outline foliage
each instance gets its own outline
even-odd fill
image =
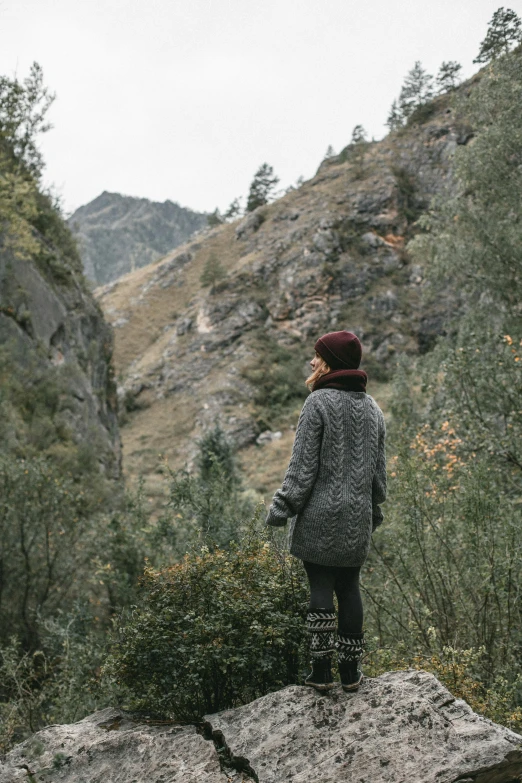
[[[462,67],[457,61],[444,61],[441,65],[435,79],[423,69],[420,61],[416,61],[413,67],[408,73],[401,88],[399,97],[393,101],[387,118],[386,125],[390,131],[395,131],[414,123],[424,123],[435,113],[436,107],[432,100],[434,96],[454,91],[460,82],[459,73]]]
[[[78,570],[84,566],[89,554],[81,549],[81,542],[86,538],[88,509],[84,492],[73,483],[69,477],[60,475],[42,458],[29,460],[15,460],[1,459],[0,464],[0,551],[1,573],[0,608],[0,633],[3,640],[15,633],[20,634],[25,646],[34,649],[37,644],[37,618],[39,614],[50,615],[66,601]]]
[[[400,91],[399,98],[393,102],[386,124],[391,131],[401,128],[409,121],[422,121],[426,118],[419,113],[428,104],[434,96],[434,86],[433,77],[424,70],[420,61],[416,61],[412,69],[407,73]]]
[[[265,163],[260,166],[251,183],[247,200],[246,211],[250,212],[268,203],[279,180],[274,174],[273,168],[269,164]]]
[[[395,131],[403,127],[403,120],[401,112],[399,106],[398,100],[394,98],[386,121],[386,125],[390,131]]]
[[[209,481],[212,477],[213,472],[217,465],[223,475],[223,479],[226,484],[230,486],[238,485],[240,482],[234,452],[232,445],[218,423],[213,429],[207,432],[201,439],[198,444],[198,453],[196,461],[202,481]]]
[[[204,286],[210,286],[211,292],[219,282],[227,276],[226,270],[215,254],[211,254],[205,264],[200,279],[201,284]]]
[[[253,384],[255,391],[254,401],[256,406],[257,422],[260,430],[274,429],[281,418],[299,402],[303,402],[307,394],[303,369],[305,365],[306,357],[298,352],[278,343],[275,339],[264,337],[256,352],[256,356],[263,356],[262,364],[257,360],[243,369],[243,375]],[[302,386],[298,381],[302,377]]]
[[[513,44],[518,45],[522,40],[522,24],[520,18],[513,10],[501,7],[495,11],[489,24],[486,36],[481,43],[478,56],[474,59],[473,63],[485,63],[498,58],[508,53],[512,47]]]
[[[372,554],[374,568],[379,570],[378,579],[372,575],[366,587],[371,596],[369,612],[382,644],[404,642],[412,649],[420,645],[428,652],[440,652],[443,646],[483,648],[484,654],[480,675],[485,685],[490,683],[494,672],[505,666],[515,664],[522,649],[521,619],[522,556],[517,543],[521,520],[520,510],[510,497],[499,493],[496,477],[488,462],[471,455],[469,460],[465,459],[462,441],[447,420],[436,431],[424,424],[407,448],[392,457],[390,523],[379,536]]]
[[[105,633],[101,633],[95,618],[83,606],[79,605],[69,614],[59,616],[42,624],[39,632],[44,646],[32,652],[25,651],[19,641],[13,637],[0,646],[0,754],[8,751],[13,744],[21,741],[31,734],[50,724],[72,722],[95,710],[110,705],[112,692],[107,682],[101,689],[99,678],[100,668],[107,654]]]
[[[460,81],[460,72],[462,68],[461,64],[455,61],[443,61],[439,69],[436,79],[436,86],[438,94],[446,93],[455,89],[458,85]]]
[[[367,141],[367,133],[363,126],[359,124],[353,127],[351,138],[351,144],[360,144]]]
[[[224,219],[217,207],[214,211],[207,216],[207,222],[209,227],[215,227],[224,223]]]
[[[421,214],[421,209],[417,200],[416,193],[416,184],[414,179],[410,172],[405,168],[400,166],[392,166],[391,170],[395,180],[397,197],[397,208],[399,216],[408,223],[414,223]]]
[[[132,705],[187,720],[199,719],[203,714],[245,703],[282,686],[297,682],[303,652],[305,628],[303,620],[307,598],[302,569],[286,554],[278,552],[265,537],[252,530],[241,542],[227,550],[206,548],[186,555],[182,562],[161,571],[147,568],[142,586],[144,597],[141,606],[125,614],[119,623],[118,635],[105,670],[107,676],[126,688]]]
[[[327,160],[335,156],[335,151],[332,145],[328,145],[324,158],[326,160]]]
[[[11,79],[0,75],[0,150],[7,152],[29,173],[36,178],[40,176],[43,166],[41,154],[36,145],[36,140],[39,134],[47,131],[51,126],[46,121],[46,115],[55,97],[44,85],[42,68],[34,62],[28,75],[21,83],[17,78]]]
[[[513,727],[521,727],[522,565],[520,538],[522,507],[522,373],[522,282],[519,264],[522,119],[517,109],[522,92],[522,53],[518,49],[493,62],[469,95],[458,95],[454,108],[475,128],[475,140],[455,153],[456,195],[446,193],[432,202],[429,212],[418,220],[420,232],[407,246],[414,259],[425,263],[432,297],[439,296],[449,281],[461,293],[463,310],[434,350],[400,375],[390,435],[392,453],[387,524],[377,534],[365,585],[370,626],[381,647],[406,650],[404,660],[421,659],[478,710]],[[456,679],[451,685],[452,666]]]
[[[22,81],[0,75],[0,249],[7,250],[16,258],[33,258],[44,272],[50,270],[58,282],[68,282],[73,272],[80,273],[82,268],[75,242],[62,217],[59,202],[48,194],[41,191],[40,182],[43,166],[43,161],[37,145],[38,136],[52,127],[46,122],[46,113],[55,98],[44,85],[42,68],[35,62],[27,78]]]
[[[215,429],[205,435],[199,443],[197,462],[198,471],[194,474],[184,470],[171,473],[169,506],[175,514],[176,528],[180,524],[185,540],[189,543],[202,537],[210,546],[217,545],[226,547],[239,536],[246,519],[252,514],[252,501],[249,495],[243,492],[231,445],[220,427],[216,425]],[[169,529],[165,519],[164,533]]]
[[[455,287],[463,291],[475,307],[479,301],[482,315],[487,311],[500,332],[502,319],[509,318],[504,324],[505,331],[511,335],[510,317],[518,318],[522,275],[519,252],[522,235],[522,224],[518,218],[522,183],[522,117],[518,109],[522,96],[522,53],[514,52],[492,64],[487,76],[481,79],[469,96],[462,95],[456,103],[457,112],[480,130],[471,144],[460,147],[455,154],[455,172],[460,185],[456,196],[445,193],[433,200],[430,210],[418,222],[423,231],[409,247],[413,255],[422,258],[435,285],[450,276]]]
[[[225,212],[223,216],[225,220],[229,221],[233,220],[241,215],[242,211],[241,200],[236,197],[231,203]]]
[[[124,602],[132,597],[132,587],[140,569],[140,553],[130,523],[116,513],[108,517],[100,513],[98,499],[83,483],[45,458],[15,459],[3,457],[0,462],[0,643],[15,635],[19,638],[25,650],[34,651],[40,644],[40,625],[61,611],[69,611],[79,597],[93,602],[98,608],[99,619],[104,620]]]

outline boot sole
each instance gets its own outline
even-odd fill
[[[345,692],[352,692],[357,690],[362,682],[364,678],[362,674],[361,675],[358,681],[349,685],[344,685],[343,683],[342,687]]]
[[[322,684],[309,682],[305,681],[305,685],[315,688],[317,691],[322,692],[326,692],[333,689],[334,687],[334,683]]]

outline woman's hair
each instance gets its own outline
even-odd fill
[[[324,375],[330,372],[331,370],[329,366],[321,356],[316,352],[316,355],[320,360],[312,374],[306,379],[305,383],[307,387],[310,391],[313,391],[313,387],[316,381]]]

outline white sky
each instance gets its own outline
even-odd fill
[[[46,180],[61,196],[68,212],[107,190],[161,201],[169,199],[198,210],[225,209],[234,197],[246,194],[254,172],[265,160],[273,166],[283,187],[314,174],[330,143],[337,152],[349,141],[354,124],[362,123],[371,137],[382,138],[391,101],[398,95],[404,76],[417,59],[433,74],[443,60],[458,60],[467,79],[479,67],[472,64],[499,0],[191,0],[0,0],[0,74],[25,77],[33,60],[42,64],[47,85],[58,95],[49,115],[54,127],[41,141],[47,165]],[[506,6],[521,14],[522,0],[507,0]]]

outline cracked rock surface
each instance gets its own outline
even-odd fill
[[[214,782],[255,780],[264,783],[287,781],[294,783],[356,781],[360,783],[516,783],[522,779],[522,737],[475,714],[466,703],[453,697],[432,675],[423,671],[392,672],[375,679],[366,679],[358,692],[346,695],[339,686],[325,696],[305,687],[291,686],[261,698],[245,706],[206,717],[203,727],[145,724],[119,710],[105,709],[73,725],[47,727],[14,749],[0,768],[0,783],[13,783],[23,780],[80,783],[141,783]]]

